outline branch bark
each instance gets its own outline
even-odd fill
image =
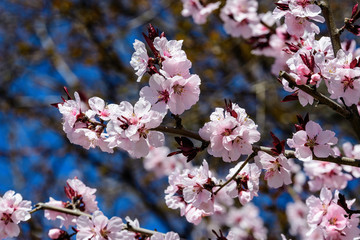
[[[333,109],[333,110],[341,115],[350,122],[359,140],[360,138],[360,117],[356,107],[348,108],[345,107],[336,102],[323,94],[310,87],[306,85],[297,85],[295,79],[285,71],[281,71],[279,75],[280,78],[283,78],[293,85],[300,89],[319,101],[319,103],[324,104]]]
[[[341,48],[340,35],[340,31],[337,29],[332,13],[330,6],[329,0],[323,0],[320,2],[320,6],[325,19],[328,30],[332,44],[334,54],[335,57],[337,53]]]
[[[202,139],[199,134],[184,129],[180,129],[164,126],[160,126],[151,130],[154,130],[159,131],[164,133],[168,133],[178,135],[189,137],[197,140],[202,142],[209,143],[208,141]],[[353,166],[358,167],[360,167],[360,160],[346,157],[334,157],[330,156],[326,158],[319,158],[315,156],[313,156],[313,160],[323,161],[328,162],[332,162],[337,164]],[[254,152],[263,151],[271,155],[275,155],[272,152],[270,147],[260,146],[256,145],[252,146]],[[295,151],[289,150],[285,150],[285,157],[290,158],[296,158],[295,153]]]
[[[35,208],[28,212],[31,214],[32,214],[40,210],[49,210],[67,214],[75,216],[85,216],[90,218],[93,216],[92,215],[82,212],[76,209],[69,209],[53,206],[45,204],[40,202],[35,205]],[[159,232],[137,227],[132,226],[128,223],[127,223],[123,230],[126,230],[142,234],[143,235],[150,236],[156,233],[160,233]]]

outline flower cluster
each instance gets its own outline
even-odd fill
[[[324,187],[333,190],[337,189],[339,190],[344,189],[347,185],[348,181],[352,180],[352,176],[349,174],[343,172],[343,167],[340,165],[334,163],[318,161],[308,161],[304,163],[304,170],[307,176],[309,177],[310,181],[308,182],[310,191],[318,191]]]
[[[90,188],[85,185],[81,180],[76,178],[67,180],[67,185],[64,189],[67,197],[70,200],[66,202],[56,200],[51,197],[49,202],[47,202],[48,205],[56,207],[71,209],[90,214],[94,212],[98,209],[95,193],[97,189]],[[50,210],[45,210],[45,218],[50,220],[54,220],[59,219],[60,221],[60,227],[64,226],[67,228],[71,225],[76,224],[77,217],[67,214]]]
[[[199,100],[200,89],[199,86],[201,81],[198,75],[194,74],[190,74],[191,63],[187,58],[186,54],[182,49],[182,40],[168,40],[163,34],[159,35],[152,26],[149,26],[149,36],[144,35],[146,41],[154,56],[149,57],[144,43],[136,40],[134,44],[135,51],[132,56],[131,63],[132,66],[137,72],[139,82],[146,71],[151,75],[148,86],[143,87],[140,92],[140,97],[144,98],[151,103],[153,109],[162,113],[166,113],[168,109],[174,114],[181,114],[187,110]]]
[[[344,206],[338,205],[338,194],[337,192],[333,198],[331,191],[329,189],[323,188],[320,193],[320,198],[314,197],[316,196],[311,196],[306,200],[306,204],[309,209],[309,212],[307,216],[307,221],[310,227],[310,231],[306,234],[308,235],[312,234],[314,230],[320,230],[322,233],[322,239],[353,239],[360,234],[360,229],[358,229],[359,219],[357,214],[350,215],[345,211],[352,206],[355,200],[347,201],[345,204],[347,209],[344,209]]]
[[[90,188],[86,186],[78,179],[67,179],[67,185],[65,188],[65,192],[70,201],[67,202],[57,201],[52,198],[45,205],[56,208],[52,210],[45,210],[45,217],[50,220],[60,219],[61,222],[59,228],[54,228],[50,230],[48,236],[52,239],[62,240],[67,239],[76,234],[76,240],[83,240],[93,239],[102,240],[126,240],[143,239],[154,240],[158,239],[179,240],[178,233],[170,232],[165,234],[154,234],[150,237],[145,236],[135,230],[141,228],[137,219],[132,220],[128,217],[124,218],[128,223],[124,223],[122,219],[118,217],[113,217],[109,220],[98,208],[95,194],[96,189]],[[27,220],[30,216],[29,212],[23,213],[24,207],[28,207],[31,203],[27,201],[21,201],[21,197],[15,195],[16,199],[11,200],[12,206],[16,207],[18,212],[18,220]],[[71,234],[60,228],[62,227],[68,228],[70,224],[75,232]],[[74,211],[74,214],[64,213],[61,209]],[[10,199],[12,192],[10,191],[3,196]],[[9,206],[5,206],[8,210],[10,211]],[[13,222],[18,221],[14,217]],[[1,227],[0,233],[2,233]],[[28,211],[32,208],[26,210]]]
[[[188,168],[191,164],[190,163],[186,163],[186,159],[187,158],[182,155],[178,155],[168,156],[170,152],[169,148],[165,146],[161,146],[163,147],[154,148],[150,148],[149,154],[143,159],[144,167],[147,171],[150,171],[154,173],[156,177],[160,178],[160,177],[169,175],[176,170],[181,170],[185,168],[187,166]]]
[[[251,143],[252,144],[260,140],[260,134],[257,130],[257,125],[249,118],[244,109],[235,104],[230,102],[231,103],[226,103],[226,109],[218,108],[210,115],[210,122],[206,123],[199,131],[200,136],[205,140],[210,141],[210,145],[207,150],[212,155],[216,157],[221,157],[225,162],[229,162],[238,160],[240,156],[250,154],[253,152]]]
[[[220,208],[215,202],[215,197],[214,192],[217,181],[209,170],[207,162],[204,160],[201,167],[190,170],[189,168],[182,171],[176,171],[169,176],[169,182],[170,186],[165,190],[165,200],[168,207],[172,209],[180,208],[180,212],[181,216],[185,216],[188,221],[198,225],[201,221],[202,217],[211,215]]]
[[[312,1],[304,0],[297,0],[293,1],[289,0],[281,0],[276,3],[277,6],[273,12],[274,18],[279,19],[285,16],[285,23],[287,27],[288,34],[299,36],[297,37],[302,37],[305,32],[314,32],[319,33],[320,31],[319,27],[315,24],[309,21],[310,20],[322,23],[325,21],[324,17],[320,16],[321,12],[321,8]]]
[[[59,111],[63,114],[63,129],[66,133],[68,138],[72,143],[80,145],[87,149],[98,146],[103,151],[113,153],[113,148],[118,147],[129,152],[130,155],[137,158],[145,156],[148,154],[150,146],[157,147],[162,146],[164,141],[164,137],[162,133],[155,131],[150,131],[150,129],[155,128],[161,124],[164,115],[151,109],[151,103],[142,98],[133,106],[129,102],[124,101],[119,104],[110,104],[106,105],[104,100],[98,97],[93,97],[89,99],[87,104],[81,100],[79,94],[75,92],[75,100],[70,99],[58,104]]]
[[[228,240],[245,239],[266,239],[267,235],[267,230],[264,226],[263,220],[259,216],[259,209],[254,205],[250,203],[245,205],[240,209],[233,208],[229,210],[229,215],[227,219],[227,224],[230,228],[227,238]]]
[[[107,130],[109,137],[107,140],[110,148],[118,147],[128,152],[132,157],[139,158],[147,155],[151,146],[156,147],[162,146],[164,142],[164,137],[163,133],[156,131],[150,131],[150,129],[158,127],[161,123],[164,116],[158,112],[151,109],[151,103],[142,98],[133,106],[129,102],[125,101],[121,102],[115,109],[107,126]]]
[[[19,236],[20,230],[18,224],[22,221],[28,221],[31,217],[29,212],[32,208],[31,205],[31,201],[23,200],[21,195],[9,189],[0,199],[0,239],[4,239],[10,237],[10,238]]]
[[[259,184],[259,178],[261,173],[261,169],[255,164],[247,164],[236,176],[226,187],[226,193],[232,198],[238,197],[241,204],[244,205],[252,200],[254,196],[258,196]],[[241,161],[235,167],[230,169],[229,173],[226,177],[226,179],[230,179],[238,171],[241,166]]]

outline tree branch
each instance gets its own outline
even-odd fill
[[[219,189],[216,190],[214,194],[216,195],[219,191],[233,180],[236,178],[236,177],[246,165],[256,154],[255,152],[254,152],[250,154],[240,167],[234,174],[234,175],[223,184],[221,185]]]
[[[175,134],[192,138],[202,142],[209,143],[209,142],[202,139],[199,134],[184,129],[180,129],[169,127],[164,126],[160,126],[151,130],[156,130],[165,133]],[[360,167],[360,160],[346,157],[334,157],[330,156],[326,158],[319,158],[315,156],[313,156],[313,160],[323,161],[328,162],[332,162],[337,164],[353,166],[358,167]],[[271,155],[275,155],[272,152],[270,147],[260,146],[256,145],[252,145],[253,151],[257,153],[258,151],[262,151],[267,153]],[[296,158],[295,153],[295,151],[289,150],[285,150],[284,156],[288,158]]]
[[[50,210],[75,216],[86,216],[90,218],[92,218],[92,215],[82,212],[76,209],[69,209],[53,206],[45,204],[40,202],[35,205],[35,208],[28,212],[31,214],[32,214],[40,210]],[[160,233],[159,232],[137,227],[132,226],[128,223],[127,223],[123,230],[126,230],[131,231],[137,233],[139,233],[143,235],[150,236],[156,233]]]
[[[343,106],[326,96],[312,88],[306,85],[297,85],[295,79],[285,71],[281,71],[279,75],[280,78],[283,78],[293,85],[300,89],[319,101],[319,103],[324,104],[333,109],[333,110],[341,115],[350,122],[359,140],[360,138],[360,118],[356,108],[353,108],[350,110]]]
[[[340,32],[337,28],[333,17],[332,12],[330,8],[329,0],[323,0],[320,2],[320,6],[325,19],[328,30],[332,44],[335,58],[337,53],[341,48],[340,36]]]

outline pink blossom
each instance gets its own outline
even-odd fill
[[[50,239],[56,239],[54,240],[60,239],[64,239],[69,238],[69,236],[67,232],[63,230],[56,228],[54,228],[49,230],[48,235]]]
[[[167,232],[165,235],[161,233],[156,233],[151,236],[150,240],[180,240],[180,236],[177,233],[173,232]]]
[[[170,152],[169,148],[165,146],[161,146],[163,147],[154,148],[150,148],[149,154],[145,157],[144,158],[143,163],[144,161],[144,168],[148,171],[149,171],[153,172],[156,176],[158,178],[169,175],[177,169],[182,170],[186,165],[186,159],[187,158],[182,155],[174,155],[169,157],[167,156]]]
[[[232,198],[238,197],[241,204],[244,205],[253,199],[254,196],[258,196],[259,184],[259,178],[261,173],[261,169],[255,164],[247,164],[237,175],[234,180],[229,183],[226,187],[226,193]],[[230,179],[240,167],[244,163],[239,162],[234,168],[230,168],[229,173],[226,177],[226,179]]]
[[[325,187],[333,190],[338,189],[343,189],[347,186],[347,182],[352,179],[351,175],[342,172],[342,167],[339,165],[334,163],[319,161],[308,161],[304,163],[304,169],[305,173],[309,176],[310,180],[308,183],[309,185],[310,191],[317,191]]]
[[[114,109],[116,106],[117,105],[113,104],[106,105],[104,100],[98,97],[91,97],[88,102],[90,107],[90,109],[86,111],[85,115],[86,114],[88,118],[93,118],[96,116],[105,121],[109,121],[111,118],[111,113],[113,113]]]
[[[46,203],[51,206],[66,208],[76,209],[82,212],[88,213],[92,213],[98,209],[95,193],[96,189],[88,187],[80,180],[76,178],[67,180],[67,185],[65,188],[65,192],[70,201],[66,202],[58,201],[50,197],[50,201]],[[76,225],[77,217],[71,215],[50,210],[45,210],[45,218],[51,220],[60,219],[60,228],[64,225],[67,229],[71,225]]]
[[[175,58],[179,61],[187,59],[186,54],[181,48],[182,48],[182,46],[183,40],[170,40],[170,41],[165,37],[156,37],[153,42],[154,43],[154,47],[159,51],[160,56],[164,58],[166,62],[169,58]]]
[[[18,225],[21,221],[28,221],[31,217],[29,211],[32,209],[30,201],[24,200],[20,194],[13,191],[9,189],[0,199],[0,239],[11,237],[16,237],[20,234],[20,229]]]
[[[224,23],[224,28],[227,33],[234,37],[239,37],[250,38],[252,35],[252,29],[251,25],[256,24],[259,20],[257,14],[258,2],[253,0],[245,1],[247,0],[227,0],[225,6],[221,9],[220,16]]]
[[[350,142],[346,142],[342,145],[345,156],[348,157],[358,159],[360,160],[360,144],[357,144],[353,146]],[[351,173],[355,178],[359,178],[360,176],[360,169],[359,167],[347,166],[343,166],[343,169],[348,172],[352,172]]]
[[[308,20],[316,21],[321,23],[325,21],[324,17],[320,16],[321,11],[320,7],[312,3],[311,1],[301,0],[292,1],[288,0],[280,0],[277,4],[277,8],[273,12],[275,18],[279,19],[285,16],[285,24],[287,25],[289,34],[298,36],[299,37],[303,36],[305,31],[309,33],[316,32],[314,33],[319,33],[320,31],[319,27],[314,24]]]
[[[323,131],[320,125],[310,120],[305,127],[305,131],[301,130],[295,133],[292,139],[288,139],[287,143],[291,148],[295,148],[295,156],[299,159],[303,161],[309,161],[313,159],[313,153],[317,157],[324,158],[334,154],[333,150],[331,149],[331,145],[337,144],[337,139],[334,132],[327,130]]]
[[[74,94],[75,100],[68,100],[66,101],[62,104],[58,104],[59,111],[63,116],[63,122],[64,120],[63,126],[65,133],[69,129],[73,128],[74,125],[81,113],[86,111],[88,109],[82,109],[83,104],[82,103],[79,95],[76,91]]]
[[[288,221],[290,225],[290,233],[295,236],[296,235],[300,235],[304,238],[306,237],[305,234],[309,229],[309,227],[306,220],[306,216],[308,215],[308,209],[306,205],[301,201],[294,201],[296,202],[289,203],[287,204],[286,209],[286,213]]]
[[[109,120],[110,110],[113,106],[106,107],[104,101],[98,97],[94,97],[89,100],[89,104],[92,109],[88,109],[87,105],[83,102],[81,100],[78,93],[74,92],[75,100],[67,100],[63,103],[58,105],[59,110],[63,115],[63,129],[71,143],[79,145],[86,149],[98,147],[103,151],[111,153],[114,151],[109,148],[107,143],[105,141],[108,135],[104,131],[104,126],[100,122],[96,120],[96,116],[104,120]]]
[[[86,240],[90,239],[99,240],[111,240],[120,239],[121,235],[121,232],[125,225],[119,217],[113,217],[109,220],[101,211],[95,211],[93,214],[91,219],[86,216],[80,216],[77,221],[77,229],[78,231],[76,235],[76,240]]]
[[[165,200],[168,207],[174,209],[180,208],[180,215],[185,216],[188,221],[197,225],[200,223],[202,218],[211,215],[216,211],[221,209],[215,202],[215,196],[213,192],[217,181],[212,175],[208,168],[208,163],[204,160],[202,166],[191,170],[187,169],[183,170],[182,172],[176,171],[169,176],[169,185],[165,192]]]
[[[186,110],[190,109],[194,104],[198,102],[200,93],[200,88],[199,88],[201,81],[198,75],[193,74],[188,78],[186,79],[180,76],[175,76],[167,81],[171,81],[171,87],[169,100],[168,104],[170,111],[174,114],[182,114]]]
[[[68,198],[72,200],[72,202],[76,203],[78,202],[80,209],[81,210],[88,213],[91,213],[99,209],[98,208],[97,204],[99,203],[95,200],[96,198],[95,192],[97,191],[96,189],[88,187],[80,180],[76,178],[73,179],[68,179],[67,182],[66,195],[67,193]]]
[[[323,188],[320,193],[320,198],[316,198],[315,196],[311,196],[306,200],[306,204],[309,208],[309,212],[307,220],[311,228],[307,234],[308,235],[313,234],[314,231],[322,230],[322,238],[327,239],[353,239],[360,234],[360,229],[357,227],[359,223],[358,214],[353,215],[349,218],[348,214],[342,206],[338,205],[338,192],[336,191],[333,198],[331,191],[327,189]],[[352,204],[355,200],[346,201],[346,207],[350,209]]]
[[[60,221],[59,227],[61,227],[65,226],[65,228],[67,228],[71,225],[75,225],[77,217],[72,215],[67,214],[58,212],[57,211],[45,210],[44,213],[44,217],[49,220],[54,220],[59,219]],[[50,206],[58,207],[62,208],[66,208],[67,204],[66,202],[58,201],[50,197],[49,202],[45,203]]]
[[[214,112],[210,116],[211,121],[205,124],[199,131],[200,136],[205,140],[210,141],[210,145],[208,148],[208,153],[216,157],[222,157],[225,162],[236,161],[242,155],[251,154],[253,150],[251,145],[260,139],[260,133],[256,130],[257,126],[247,115],[244,109],[240,108],[238,105],[230,103],[227,107],[227,109],[224,113],[224,109],[219,108]]]
[[[136,72],[136,74],[138,77],[137,82],[141,82],[140,81],[142,77],[145,73],[147,69],[148,63],[148,59],[149,59],[146,48],[144,43],[138,40],[135,40],[134,44],[133,44],[135,51],[132,56],[130,63]]]
[[[204,24],[206,21],[206,19],[211,12],[215,10],[220,7],[221,2],[210,3],[206,5],[204,5],[201,1],[197,0],[182,0],[183,4],[183,9],[181,13],[184,17],[192,16],[196,24]]]
[[[255,158],[256,163],[266,170],[266,171],[264,179],[268,182],[268,187],[278,188],[284,185],[288,185],[288,184],[292,183],[291,176],[290,166],[288,163],[288,159],[282,154],[281,154],[277,156],[272,156],[264,152],[260,151],[259,151],[257,156]]]
[[[360,73],[360,69],[343,69],[339,70],[338,69],[335,79],[329,81],[328,91],[332,94],[330,97],[334,99],[338,99],[342,98],[347,106],[352,106],[350,105],[357,104],[360,100],[360,79],[359,81]]]
[[[121,102],[117,111],[116,118],[112,118],[109,122],[107,128],[109,138],[106,140],[109,144],[109,148],[119,147],[127,151],[132,157],[138,158],[148,155],[150,146],[159,147],[163,145],[164,139],[163,133],[156,131],[150,131],[150,129],[158,127],[161,123],[164,115],[151,109],[151,103],[142,98],[133,106],[129,102],[125,101]]]
[[[337,232],[336,234],[340,234],[338,232],[344,230],[346,226],[347,220],[348,219],[343,216],[347,214],[345,210],[340,206],[336,204],[332,204],[328,207],[326,215],[323,218],[321,225],[323,225],[327,234],[332,235],[334,234],[330,232]]]
[[[233,239],[233,240],[240,239],[266,239],[267,235],[267,230],[264,226],[263,220],[259,217],[259,209],[255,205],[251,203],[247,203],[247,204],[238,209],[233,207],[229,209],[228,214],[226,221],[226,225],[230,227],[228,236],[228,240]]]

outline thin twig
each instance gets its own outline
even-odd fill
[[[326,96],[312,88],[306,85],[297,85],[295,79],[285,71],[281,71],[279,75],[280,78],[283,78],[293,85],[300,89],[319,101],[319,103],[324,104],[333,109],[333,110],[341,115],[350,122],[359,140],[360,138],[360,118],[359,113],[358,113],[355,105],[354,104],[355,107],[351,107],[351,111],[350,111],[345,107]]]
[[[78,210],[70,209],[59,207],[49,205],[40,202],[36,204],[34,209],[33,209],[28,213],[32,214],[40,210],[50,210],[75,216],[85,216],[91,218],[92,218],[92,215],[82,212]],[[150,236],[154,234],[159,232],[146,229],[132,226],[128,223],[127,223],[123,230],[126,230],[142,234],[143,235]]]
[[[199,134],[183,129],[178,129],[170,127],[162,126],[160,126],[156,128],[151,130],[156,130],[161,132],[175,134],[177,135],[189,137],[195,139],[204,143],[210,143],[210,142],[202,139]],[[360,167],[360,160],[346,157],[334,157],[330,156],[326,158],[319,158],[315,156],[313,156],[313,160],[323,161],[328,162],[332,162],[337,164],[353,166],[358,167]],[[254,152],[263,151],[271,155],[275,154],[272,152],[270,147],[260,146],[256,145],[252,145],[253,150]],[[289,150],[285,150],[284,156],[288,158],[296,158],[295,153],[295,151]]]
[[[230,179],[228,179],[225,183],[221,185],[219,189],[218,189],[214,192],[215,196],[219,191],[233,180],[236,178],[236,177],[246,165],[256,154],[254,151],[252,154],[250,154],[240,167],[233,175]]]

